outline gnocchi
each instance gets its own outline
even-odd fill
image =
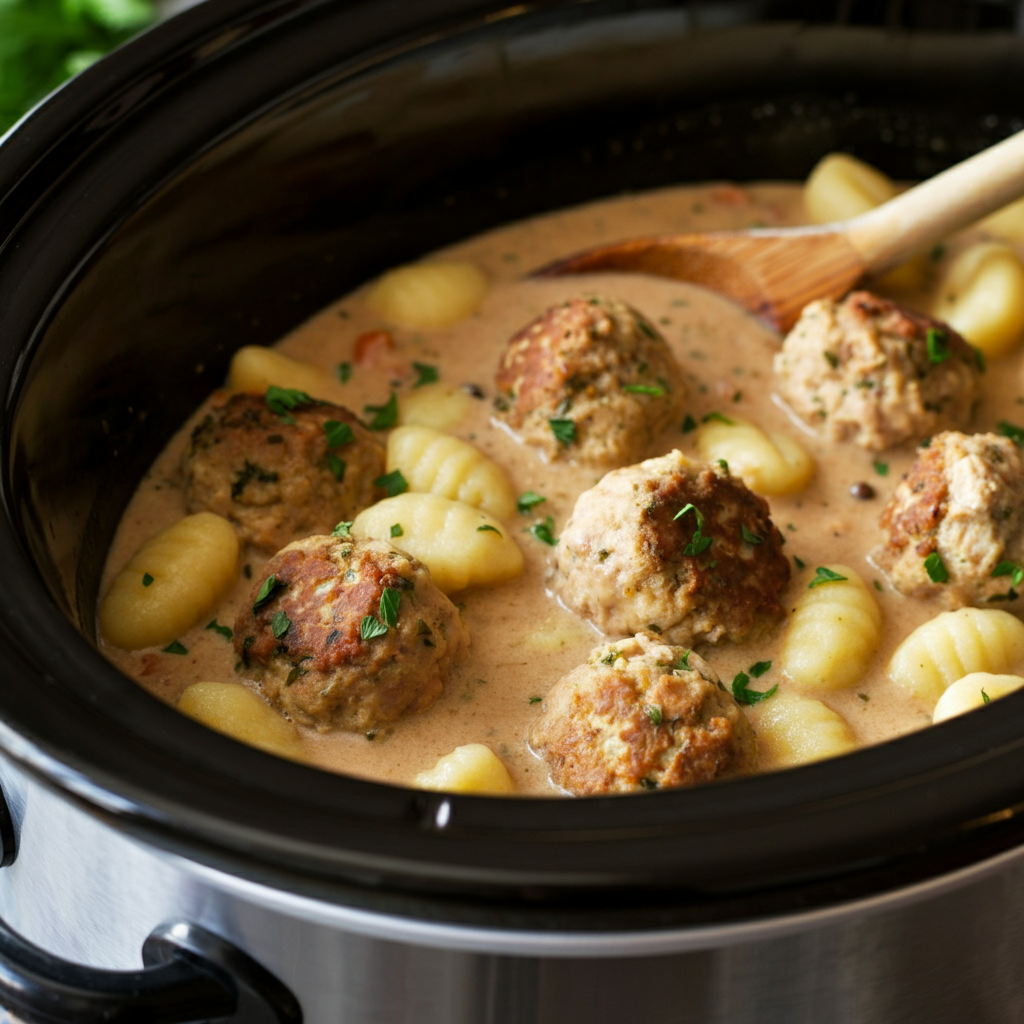
[[[480,269],[472,263],[435,261],[398,267],[384,274],[371,289],[366,298],[368,306],[388,321],[408,327],[427,329],[451,326],[475,312],[484,298],[488,286],[486,277]]]
[[[451,430],[467,416],[474,401],[462,388],[442,382],[435,382],[419,387],[399,399],[399,424],[404,425],[419,425],[442,431]]]
[[[978,227],[992,235],[1019,242],[1024,242],[1024,198],[1011,203],[979,222]]]
[[[784,675],[798,685],[811,689],[835,690],[851,686],[863,675],[881,640],[882,615],[876,601],[858,574],[848,566],[837,564],[820,568],[800,594],[792,611],[780,654],[779,666]]]
[[[983,706],[992,700],[1003,696],[1024,686],[1024,677],[1016,675],[999,675],[982,672],[975,672],[963,677],[950,685],[940,697],[933,712],[933,722],[937,723]]]
[[[406,426],[395,429],[389,437],[387,447],[387,469],[400,471],[413,491],[433,493],[479,508],[500,520],[507,522],[514,516],[516,505],[515,494],[504,470],[467,442],[424,426]]]
[[[523,571],[524,561],[522,553],[504,525],[486,513],[463,503],[434,494],[407,493],[384,499],[359,514],[351,527],[352,535],[362,539],[384,540],[394,544],[426,565],[439,589],[448,594],[473,586],[492,586],[517,577]],[[394,525],[400,526],[401,534],[393,532]]]
[[[780,433],[766,433],[754,424],[739,417],[731,416],[709,419],[700,426],[696,440],[698,449],[703,458],[710,462],[724,460],[732,473],[740,477],[751,490],[762,495],[782,495],[795,493],[805,488],[813,478],[815,467],[813,459],[796,441]]]
[[[856,749],[857,743],[850,727],[839,714],[820,701],[790,693],[779,693],[766,702],[756,719],[756,727],[759,743],[773,767],[787,767],[841,755]]]
[[[289,357],[275,350],[259,346],[244,346],[235,353],[230,364],[227,383],[230,390],[263,393],[271,386],[300,390],[313,397],[343,404],[344,393],[340,383],[329,373],[319,367]]]
[[[201,512],[183,518],[146,541],[116,577],[101,604],[98,619],[101,634],[108,643],[128,651],[169,643],[196,624],[222,600],[236,580],[239,546],[234,527],[225,519],[211,512]]]
[[[933,315],[946,322],[987,356],[995,358],[1006,355],[1019,346],[1024,336],[1024,267],[1011,248],[1000,243],[986,242],[968,247],[953,260],[940,283],[932,310]]]
[[[1024,658],[1024,623],[1011,614],[1002,610],[966,607],[942,613],[915,629],[898,647],[891,658],[888,669],[890,679],[919,702],[933,708],[946,689],[955,681],[974,672],[1005,673],[1019,666]]]
[[[450,753],[440,758],[434,767],[415,776],[413,783],[416,788],[446,792],[492,795],[512,794],[515,790],[514,782],[501,760],[484,744],[474,743],[457,747]]]
[[[186,688],[177,702],[178,710],[207,726],[243,743],[292,760],[303,760],[303,745],[297,730],[289,721],[276,712],[257,695],[243,686],[235,683],[199,682]]]

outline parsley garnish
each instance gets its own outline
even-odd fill
[[[980,373],[986,372],[986,363],[984,354],[980,348],[974,347],[972,345],[976,366]]]
[[[692,539],[683,550],[683,556],[695,557],[707,549],[712,544],[712,538],[704,537],[702,533],[704,518],[702,514],[692,503],[688,503],[673,517],[673,521],[678,520],[688,512],[692,511],[696,517],[697,526]]]
[[[365,641],[387,634],[389,628],[372,615],[367,615],[362,618],[360,625],[360,638]]]
[[[732,684],[732,693],[737,702],[747,705],[753,705],[769,698],[778,690],[778,684],[765,691],[758,691],[750,689],[747,685],[751,679],[746,672],[740,672],[734,678]]]
[[[654,329],[644,320],[638,318],[636,322],[639,329],[651,339],[657,339],[658,335]]]
[[[271,630],[275,639],[281,639],[288,631],[292,624],[290,620],[284,611],[280,610],[274,614],[271,623]]]
[[[1024,428],[1019,427],[1007,421],[1003,420],[997,424],[997,429],[1000,435],[1010,438],[1014,443],[1020,447],[1024,447]]]
[[[887,476],[889,469],[889,463],[878,461],[874,461],[873,466],[877,474],[883,477]]]
[[[328,448],[336,448],[351,443],[355,437],[351,426],[347,423],[335,420],[328,420],[324,422],[323,427],[326,435]]]
[[[233,638],[233,632],[229,627],[219,624],[216,619],[215,619],[206,625],[205,629],[214,631],[230,642]]]
[[[824,357],[828,362],[832,369],[838,368],[839,363],[839,359],[837,355],[829,350],[825,350],[823,353]]]
[[[517,509],[520,514],[528,514],[533,508],[547,499],[533,491],[527,491],[520,495],[517,501]]]
[[[296,420],[289,414],[289,410],[293,410],[314,404],[314,400],[306,392],[296,389],[287,389],[271,385],[266,389],[265,398],[267,406],[278,416],[287,423],[294,424]]]
[[[493,532],[500,537],[502,536],[501,532],[497,528],[492,525],[488,524],[484,524],[476,528],[477,532]]]
[[[937,583],[946,583],[949,579],[949,573],[942,560],[940,554],[936,551],[928,555],[924,560],[924,567],[931,581]]]
[[[342,483],[344,480],[347,467],[346,462],[331,452],[327,452],[327,459],[328,465],[332,474],[335,478],[337,482]]]
[[[816,568],[816,575],[808,584],[808,589],[812,589],[817,586],[832,582],[846,581],[847,577],[841,575],[825,567],[820,566]]]
[[[655,726],[660,726],[663,721],[663,713],[661,707],[654,705],[648,705],[646,708],[647,715],[651,723]]]
[[[154,577],[147,572],[143,574],[141,582],[144,587],[149,587],[154,581]]]
[[[397,623],[398,612],[402,591],[394,588],[384,588],[381,595],[379,605],[379,613],[381,622],[387,627],[395,627]]]
[[[396,425],[398,418],[398,404],[396,392],[392,392],[388,400],[384,405],[378,406],[368,405],[364,406],[364,412],[374,416],[368,425],[371,430],[379,431],[392,428]]]
[[[542,702],[543,698],[539,696],[528,697],[528,703],[531,705]]]
[[[702,423],[715,422],[719,422],[730,426],[735,425],[735,421],[730,419],[721,413],[716,411],[711,411],[703,416],[701,421]]]
[[[692,652],[689,648],[680,658],[675,668],[680,669],[691,670],[691,666],[689,664],[689,658]]]
[[[989,704],[991,699],[984,689],[983,687],[980,692],[982,698],[983,704]]]
[[[664,387],[656,385],[634,384],[628,384],[622,386],[621,390],[628,393],[640,394],[658,397],[662,397],[667,393]]]
[[[801,571],[806,567],[806,563],[798,556],[794,555],[793,558],[794,563],[797,569]]]
[[[723,458],[716,459],[716,463],[725,473],[729,474],[729,466],[727,461]]]
[[[178,640],[174,640],[169,645],[162,649],[163,653],[178,655],[186,655],[189,651]]]
[[[992,572],[991,577],[996,578],[1004,576],[1011,576],[1011,588],[1019,587],[1024,580],[1024,567],[1014,562],[1005,560],[998,563]]]
[[[690,414],[687,414],[684,419],[681,425],[681,433],[689,433],[696,429],[697,423]]]
[[[271,574],[266,579],[261,586],[252,607],[254,613],[260,608],[269,602],[275,595],[278,590],[285,588],[287,584],[277,581],[276,574]]]
[[[337,524],[332,531],[332,536],[338,538],[349,538],[351,535],[350,531],[354,521],[342,521]]]
[[[523,531],[529,533],[536,539],[548,545],[553,546],[557,545],[558,541],[553,532],[554,528],[554,522],[553,517],[549,515],[542,521],[538,521]]]
[[[407,481],[399,469],[396,469],[373,480],[373,486],[383,488],[389,498],[406,492],[409,486]]]
[[[749,674],[755,678],[759,678],[771,669],[772,663],[771,661],[760,661],[752,665],[748,670]]]
[[[576,438],[576,425],[573,420],[565,418],[550,418],[548,421],[553,434],[557,441],[562,445],[567,447],[573,444]]]
[[[437,367],[432,365],[417,362],[413,362],[413,367],[417,374],[417,380],[411,385],[414,389],[430,383],[436,382],[439,378],[439,373]]]
[[[745,524],[741,524],[742,537],[745,542],[752,545],[758,545],[763,542],[763,538],[754,534],[747,528]]]
[[[394,523],[390,528],[390,535],[392,538],[404,536],[404,532],[403,527],[398,523]]]
[[[337,376],[341,383],[346,383],[351,379],[353,371],[352,363],[347,361],[338,363],[336,369]]]
[[[932,328],[928,328],[926,335],[926,340],[929,362],[933,364],[938,364],[948,359],[951,355],[947,332]]]

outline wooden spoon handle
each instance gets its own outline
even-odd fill
[[[847,221],[842,230],[853,247],[863,257],[866,271],[875,272],[885,270],[938,242],[949,234],[974,222],[1024,194],[1024,130],[933,177],[871,211]]]

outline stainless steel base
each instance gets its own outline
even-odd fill
[[[718,929],[598,936],[505,933],[425,925],[300,898],[221,875],[140,844],[46,789],[7,762],[0,762],[0,778],[16,819],[20,844],[17,862],[0,873],[0,915],[36,945],[83,964],[122,969],[141,966],[140,946],[153,927],[170,918],[186,918],[239,944],[296,992],[309,1024],[598,1024],[623,1021],[662,1024],[1005,1024],[1024,1020],[1024,855],[1016,852],[939,882],[876,900],[809,915]]]

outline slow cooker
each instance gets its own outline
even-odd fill
[[[1024,824],[1024,693],[896,741],[786,772],[637,797],[509,800],[418,792],[320,772],[240,745],[177,714],[118,673],[96,652],[94,622],[99,574],[118,517],[141,474],[185,415],[219,382],[236,347],[269,343],[326,303],[384,269],[503,222],[617,192],[706,179],[800,179],[825,151],[848,149],[902,179],[923,178],[1024,126],[1024,49],[1013,4],[602,0],[209,0],[150,31],[82,74],[29,114],[0,144],[0,379],[3,389],[0,543],[0,840],[0,1003],[30,1022],[229,1020],[321,1024],[542,1024],[625,1020],[656,1024],[1024,1021]]]

